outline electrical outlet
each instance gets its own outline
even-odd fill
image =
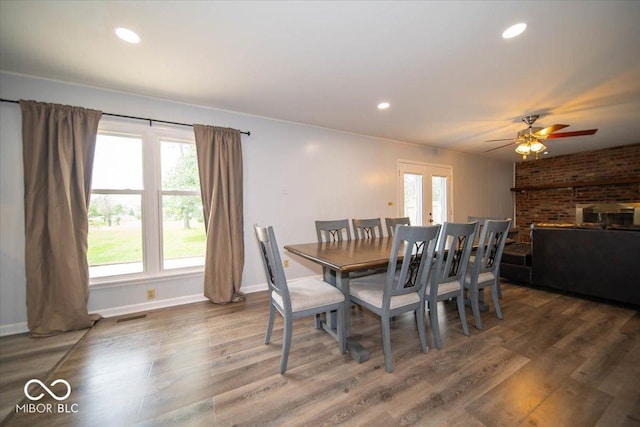
[[[156,296],[155,289],[147,289],[147,299],[150,300],[155,299]]]
[[[289,260],[287,259],[286,258],[283,262],[285,268],[288,268],[289,266]]]

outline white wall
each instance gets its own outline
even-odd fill
[[[252,229],[252,224],[273,225],[280,245],[315,241],[314,219],[397,216],[397,159],[453,166],[454,176],[454,213],[456,221],[465,221],[468,216],[511,216],[513,212],[512,194],[513,170],[512,163],[498,162],[484,157],[358,135],[249,115],[170,102],[151,98],[10,74],[0,73],[0,96],[5,99],[27,99],[94,108],[105,112],[146,117],[177,122],[210,124],[251,131],[251,136],[243,136],[245,235],[245,264],[242,288],[249,291],[263,288],[265,280]],[[21,116],[17,104],[1,103],[0,111],[0,334],[23,330],[26,325],[24,261],[24,223],[21,130]],[[193,276],[155,281],[136,281],[125,285],[92,287],[89,304],[90,311],[113,314],[202,299],[202,274]],[[289,279],[321,273],[319,268],[284,253],[283,257],[291,260],[287,273]],[[157,301],[147,305],[145,288],[156,287]]]

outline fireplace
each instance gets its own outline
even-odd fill
[[[588,223],[597,223],[603,226],[616,225],[640,225],[640,202],[629,202],[625,203],[602,203],[580,204],[576,205],[576,224],[581,225]]]

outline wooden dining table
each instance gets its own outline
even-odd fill
[[[335,327],[342,327],[344,335],[347,340],[347,347],[354,360],[360,363],[369,359],[369,352],[356,340],[351,335],[351,325],[349,293],[349,280],[356,273],[388,266],[393,239],[388,237],[370,239],[348,240],[331,242],[296,244],[284,246],[284,249],[291,253],[318,264],[323,267],[324,280],[338,288],[345,296],[345,321],[343,325],[333,325],[330,319],[326,320],[325,328],[330,332]],[[399,261],[402,260],[403,245],[399,246]]]

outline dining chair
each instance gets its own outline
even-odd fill
[[[387,217],[386,219],[385,217],[385,222],[387,230],[387,236],[392,237],[396,225],[400,224],[401,225],[410,225],[410,218],[408,217],[401,217],[393,218]]]
[[[493,302],[497,317],[503,319],[501,308],[499,302],[499,282],[500,278],[499,269],[501,258],[510,226],[512,220],[507,220],[495,221],[486,219],[483,223],[478,243],[478,247],[474,261],[469,263],[464,281],[464,288],[469,291],[469,298],[474,318],[474,322],[477,329],[482,329],[479,304],[480,295],[480,291],[486,288],[490,288]]]
[[[425,292],[425,298],[428,305],[430,323],[435,345],[439,349],[443,347],[438,322],[438,302],[455,298],[464,335],[470,335],[466,319],[464,303],[464,288],[463,283],[478,226],[478,222],[468,223],[453,223],[445,222],[441,231],[437,248],[437,254],[433,264],[429,282],[427,284]]]
[[[270,343],[276,309],[284,318],[284,329],[282,351],[280,366],[280,373],[284,374],[286,370],[292,335],[292,322],[296,319],[334,310],[337,310],[337,335],[341,354],[346,352],[346,340],[343,333],[345,318],[344,304],[345,298],[344,294],[335,287],[317,278],[306,278],[288,283],[285,274],[272,226],[262,227],[254,225],[268,285],[270,303],[268,323],[265,339],[265,345]]]
[[[385,367],[388,372],[393,372],[393,363],[391,353],[391,330],[390,326],[392,318],[406,312],[414,311],[422,350],[426,354],[427,348],[425,333],[425,301],[423,297],[430,265],[433,258],[439,231],[441,226],[416,227],[397,225],[393,241],[386,273],[354,279],[350,282],[350,301],[369,310],[379,316],[381,321],[381,330]],[[398,262],[400,249],[402,253],[401,266],[397,271],[395,267]]]
[[[356,240],[362,239],[382,237],[383,235],[381,221],[379,218],[375,218],[371,219],[352,219],[352,222],[354,234]]]
[[[315,224],[317,235],[317,239],[319,243],[325,241],[329,242],[334,241],[351,240],[351,233],[348,219],[341,220],[316,220]]]
[[[491,216],[468,216],[467,222],[479,222],[479,227],[477,231],[477,238],[479,238],[482,230],[483,225],[486,220],[498,221],[509,220],[511,219],[507,217]],[[497,288],[498,296],[502,299],[502,293],[500,281],[498,281]],[[475,255],[471,255],[470,261],[475,259]]]
[[[315,223],[318,243],[327,242],[339,242],[345,240],[350,241],[352,238],[348,219],[343,219],[339,220],[316,220]],[[327,312],[324,320],[328,325],[331,328],[335,327],[336,313]],[[324,266],[322,268],[324,280],[331,282],[331,278],[332,272],[328,267]],[[316,328],[321,328],[323,320],[321,315],[319,313],[315,315],[315,324]]]

